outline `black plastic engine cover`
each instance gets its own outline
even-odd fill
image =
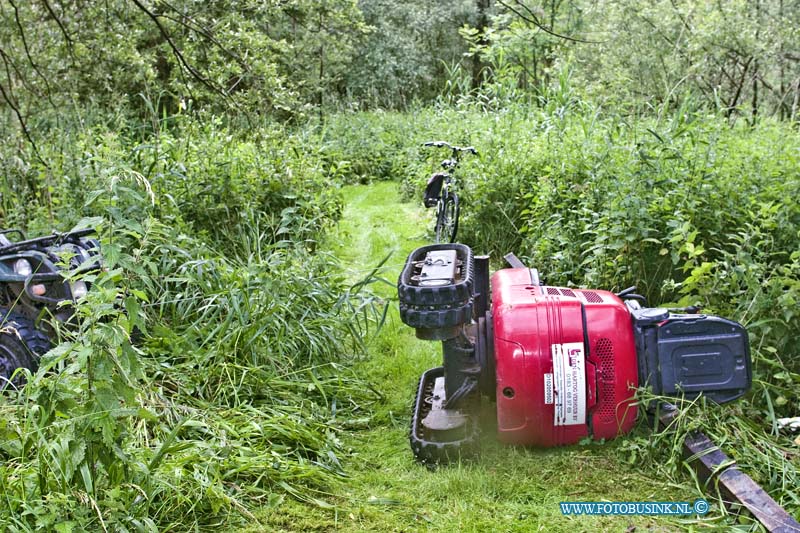
[[[746,393],[752,383],[751,362],[748,336],[743,326],[736,322],[715,316],[699,314],[673,314],[663,309],[640,309],[632,311],[639,363],[639,376],[641,384],[650,386],[655,394],[693,398],[701,393],[718,403],[732,401]]]

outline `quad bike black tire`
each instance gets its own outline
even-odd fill
[[[437,219],[435,229],[435,239],[438,244],[443,242],[454,243],[456,239],[458,227],[459,207],[459,203],[458,196],[454,193],[448,193],[445,197],[441,198],[437,211]]]
[[[4,389],[10,385],[17,388],[24,384],[24,379],[20,373],[14,374],[18,368],[25,368],[34,373],[39,367],[39,358],[51,348],[51,343],[45,333],[35,327],[34,323],[30,320],[17,313],[9,312],[4,309],[0,308],[0,390]]]

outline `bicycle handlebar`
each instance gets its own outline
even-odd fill
[[[438,148],[445,147],[451,149],[453,153],[466,152],[476,155],[478,154],[477,150],[471,146],[465,147],[461,147],[452,145],[447,142],[443,141],[431,141],[423,143],[423,146],[428,147],[434,147]]]

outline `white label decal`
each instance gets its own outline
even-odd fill
[[[583,343],[551,344],[553,367],[554,409],[554,426],[568,425],[586,424],[586,400],[585,365],[584,347]]]
[[[553,373],[545,373],[544,376],[544,404],[554,404],[553,385]]]

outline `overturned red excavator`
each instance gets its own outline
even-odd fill
[[[470,248],[462,244],[439,244],[421,247],[410,254],[397,283],[402,321],[415,329],[418,338],[443,342],[443,364],[422,374],[415,402],[410,437],[414,457],[425,463],[440,463],[474,453],[477,442],[477,405],[481,395],[496,401],[498,439],[509,443],[546,447],[576,443],[584,438],[609,439],[630,431],[638,414],[633,395],[638,387],[647,386],[657,395],[691,398],[701,394],[718,403],[732,401],[747,392],[752,381],[748,334],[739,323],[691,309],[649,308],[633,288],[615,294],[607,291],[545,286],[535,269],[527,267],[511,254],[506,258],[512,267],[496,271],[490,280],[488,257],[474,257]]]

